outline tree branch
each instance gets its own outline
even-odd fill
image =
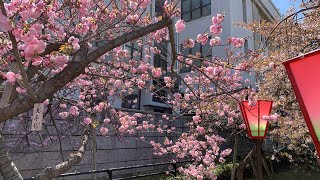
[[[171,72],[175,72],[174,71],[175,62],[177,58],[177,53],[175,47],[175,42],[174,33],[173,24],[172,24],[168,27],[169,31],[169,34],[171,47],[172,55],[171,71]]]
[[[34,104],[37,103],[42,102],[49,98],[53,97],[54,92],[55,93],[81,74],[89,64],[97,59],[109,51],[121,45],[136,39],[144,36],[150,33],[168,26],[172,23],[170,19],[164,17],[163,20],[145,27],[143,27],[133,31],[125,33],[116,39],[112,40],[107,44],[98,48],[92,52],[83,57],[79,62],[70,62],[62,71],[58,73],[53,77],[45,82],[40,86],[36,92],[37,96],[37,102],[33,101],[29,95],[20,99],[18,98],[10,104],[0,109],[0,123],[12,118],[33,108]]]
[[[54,166],[45,168],[45,170],[37,175],[36,175],[35,179],[42,180],[48,180],[58,176],[66,172],[76,165],[76,164],[80,163],[84,156],[89,139],[90,131],[89,129],[86,129],[83,134],[82,142],[80,147],[76,154],[70,154],[70,158],[67,160],[61,163]]]
[[[18,68],[20,72],[22,79],[23,84],[27,90],[27,91],[30,96],[32,100],[36,101],[37,98],[35,93],[33,89],[30,84],[29,84],[27,75],[22,63],[22,59],[19,53],[17,42],[15,37],[12,33],[11,31],[8,32],[10,40],[12,44],[12,51],[18,66]],[[4,5],[4,2],[1,0],[0,1],[0,5],[1,11],[4,16],[8,16],[7,15]]]

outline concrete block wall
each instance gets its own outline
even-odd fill
[[[152,140],[156,142],[163,142],[165,136],[169,137],[176,138],[181,134],[179,133],[162,134],[155,132],[151,132],[149,133],[141,133],[133,135],[124,136],[122,140],[115,136],[111,136],[107,137],[99,135],[96,136],[97,144],[96,160],[97,166],[97,170],[132,166],[167,162],[171,159],[167,156],[155,156],[153,153],[153,148],[146,142],[150,142]],[[21,151],[12,149],[11,154],[14,161],[24,178],[32,177],[41,171],[46,167],[52,166],[62,162],[62,155],[61,155],[59,142],[57,140],[53,145],[46,149],[40,148],[35,148],[33,152],[27,151]],[[149,167],[126,170],[118,171],[113,172],[114,177],[123,177],[145,173],[163,171],[168,170],[168,166],[157,166],[155,167]],[[83,159],[79,164],[72,168],[69,172],[80,172],[89,171],[93,169],[92,147],[91,140],[88,144],[86,152]],[[74,136],[62,140],[63,156],[65,160],[78,149],[81,138],[80,134],[75,134]],[[164,121],[169,126],[174,126],[178,132],[185,132],[187,128],[185,124],[190,118],[182,118],[172,122]],[[78,180],[92,179],[92,175],[82,175],[63,178],[56,178],[59,179],[80,179]],[[133,113],[137,112],[147,114],[153,114],[155,117],[155,122],[161,118],[162,114],[158,113],[141,111],[133,111]],[[96,176],[102,179],[108,179],[107,173],[101,173]],[[139,138],[142,134],[145,138],[145,142],[141,141]],[[6,141],[11,140],[11,135],[7,135]]]

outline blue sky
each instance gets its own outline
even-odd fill
[[[286,11],[289,7],[294,5],[298,5],[300,3],[296,2],[297,3],[292,2],[292,0],[273,0],[274,4],[280,9],[281,14],[285,14]]]

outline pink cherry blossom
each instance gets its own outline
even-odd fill
[[[64,119],[68,117],[69,113],[67,112],[61,112],[57,115],[61,118]]]
[[[185,24],[184,20],[181,19],[177,21],[175,25],[176,31],[178,33],[179,33],[184,30],[186,25]]]
[[[102,135],[104,135],[108,134],[109,130],[107,128],[103,127],[101,127],[100,130],[99,130]]]
[[[246,129],[246,125],[244,124],[242,124],[238,126],[240,127],[238,128],[242,129]]]
[[[114,83],[114,87],[118,88],[121,87],[122,83],[122,81],[120,80],[116,80]]]
[[[129,7],[133,10],[135,11],[137,9],[138,3],[133,1],[130,1],[129,3]]]
[[[103,122],[105,123],[103,124],[108,124],[112,121],[108,118],[106,120],[105,118]]]
[[[233,150],[229,148],[224,150],[219,154],[223,157],[225,157],[230,155],[232,151]]]
[[[51,57],[51,61],[53,61],[53,64],[58,67],[61,67],[65,65],[68,61],[68,56],[64,55],[57,55],[59,56],[55,56]]]
[[[204,134],[205,132],[205,131],[204,127],[198,126],[197,125],[197,129],[196,127],[197,131],[201,134]]]
[[[215,72],[215,68],[211,66],[207,67],[206,67],[205,71],[209,74],[211,75],[215,75],[216,73]]]
[[[159,68],[156,68],[152,69],[152,76],[156,78],[159,78],[162,74],[161,69]]]
[[[142,89],[145,85],[145,82],[141,80],[139,80],[137,84],[138,84],[138,87]]]
[[[208,39],[208,34],[199,34],[197,37],[197,42],[203,44],[201,45],[205,45],[207,43]]]
[[[12,28],[8,20],[8,18],[1,13],[0,14],[0,31],[5,32],[11,31]]]
[[[210,46],[214,46],[222,44],[221,43],[221,39],[218,37],[214,37],[216,38],[212,38],[210,41]]]
[[[222,26],[218,25],[211,25],[210,28],[210,33],[212,33],[214,35],[218,35],[222,33]]]
[[[245,39],[243,38],[234,38],[232,37],[228,39],[228,41],[229,43],[237,48],[239,48],[245,44]]]
[[[5,76],[10,83],[15,83],[17,78],[16,79],[16,74],[10,71],[11,72],[7,72]]]
[[[75,36],[71,36],[68,40],[68,43],[72,44],[74,50],[77,51],[80,49],[79,40],[80,39],[73,37]]]
[[[46,45],[45,41],[36,39],[37,38],[34,38],[30,41],[25,42],[26,44],[26,49],[24,50],[24,54],[26,59],[29,60],[33,57],[34,54],[39,54],[43,52],[44,52]]]
[[[224,19],[224,15],[220,14],[216,14],[218,15],[212,17],[212,24],[217,25],[221,24],[222,23]]]
[[[60,104],[59,107],[62,108],[66,108],[68,106],[65,104]]]
[[[92,123],[92,119],[88,117],[86,118],[84,118],[83,123],[86,125],[90,125]]]
[[[78,109],[79,111],[78,107],[74,106],[71,106],[69,111],[71,115],[76,116],[80,115],[79,114]]]
[[[21,87],[17,87],[16,90],[19,94],[25,94],[27,92],[26,89],[25,89]]]
[[[184,41],[183,46],[186,48],[193,48],[195,44],[195,41],[192,39],[188,39]]]

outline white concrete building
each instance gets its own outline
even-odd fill
[[[247,41],[242,49],[245,53],[248,49],[256,50],[260,47],[260,42],[264,40],[261,36],[255,34],[240,27],[236,27],[236,24],[242,22],[258,21],[263,20],[271,21],[280,18],[280,13],[271,0],[180,0],[181,14],[181,18],[187,22],[186,29],[180,33],[176,35],[176,43],[182,44],[185,39],[191,38],[196,39],[197,35],[201,33],[210,33],[208,28],[210,25],[212,17],[219,13],[225,13],[225,19],[223,23],[223,32],[219,37],[224,41],[226,41],[228,37],[246,37]],[[170,113],[170,110],[164,107],[168,107],[158,98],[150,93],[143,90],[138,90],[135,94],[130,96],[126,99],[120,100],[114,104],[116,107],[131,108],[142,110],[147,110],[165,113]],[[148,10],[153,15],[159,13],[161,5],[166,0],[153,0]],[[161,59],[160,55],[154,55],[153,64],[157,67],[162,67],[164,70],[167,66],[166,61]],[[209,44],[201,46],[198,43],[194,48],[189,51],[191,54],[198,51],[208,51],[210,47]],[[214,47],[211,54],[220,57],[226,56],[225,55],[224,47]],[[182,69],[180,72],[182,75],[191,71],[187,69]],[[170,46],[168,42],[167,44],[160,44],[165,47],[170,51]],[[159,93],[164,95],[166,94],[165,90],[160,90]],[[169,57],[170,52],[168,53],[164,53],[163,55]],[[134,104],[133,102],[134,98],[138,100]],[[132,46],[127,46],[128,49],[132,49]],[[176,48],[177,52],[179,52],[180,48]],[[149,83],[152,83],[156,86],[154,81]]]

